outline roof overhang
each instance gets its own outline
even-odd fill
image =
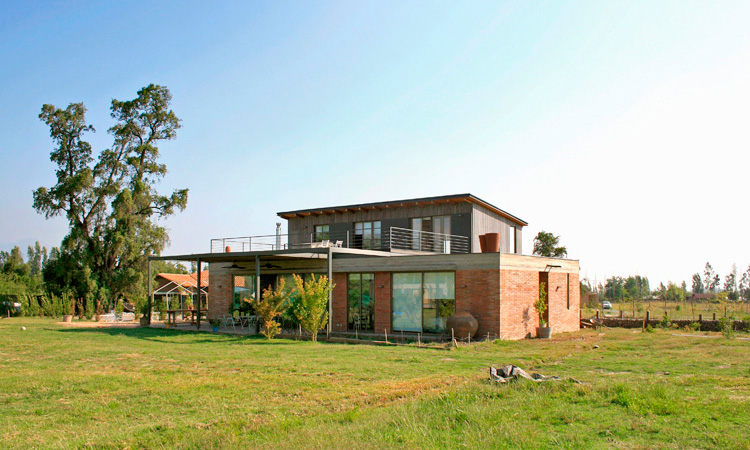
[[[352,213],[365,211],[380,210],[409,207],[461,203],[461,202],[472,203],[487,209],[519,225],[524,226],[528,225],[528,223],[517,217],[471,194],[457,194],[447,196],[431,197],[391,201],[351,205],[300,210],[281,212],[277,213],[278,216],[285,219],[299,218],[313,216],[329,215],[339,213]]]

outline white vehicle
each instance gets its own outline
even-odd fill
[[[610,309],[612,308],[612,304],[608,301],[602,301],[602,308],[605,309]]]

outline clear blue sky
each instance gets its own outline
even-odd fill
[[[746,176],[749,166],[750,2],[629,1],[625,2],[322,2],[8,2],[0,10],[0,249],[41,241],[47,247],[57,245],[68,230],[64,218],[46,221],[31,208],[33,189],[54,184],[54,169],[48,158],[53,144],[37,116],[44,102],[61,107],[83,100],[88,109],[88,120],[99,131],[89,138],[98,150],[110,144],[108,107],[112,98],[128,99],[149,82],[169,86],[174,96],[173,108],[184,123],[177,140],[160,146],[169,173],[161,189],[190,188],[188,210],[166,222],[173,240],[167,254],[207,251],[210,238],[273,233],[277,210],[470,192],[528,221],[523,245],[530,252],[532,237],[541,229],[557,233],[589,278],[638,273],[659,281],[687,279],[709,261],[724,276],[735,262],[742,271],[750,264]]]

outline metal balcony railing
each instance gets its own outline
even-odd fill
[[[388,247],[393,250],[401,250],[447,254],[466,253],[470,252],[469,240],[466,236],[452,235],[440,233],[435,233],[402,228],[395,227],[391,227],[387,233],[386,239],[388,243]]]
[[[427,232],[396,227],[392,227],[380,235],[371,235],[356,234],[350,231],[338,233],[324,233],[280,234],[222,238],[212,239],[210,245],[210,253],[287,250],[287,249],[333,247],[376,250],[383,251],[399,251],[441,253],[469,253],[469,237]]]

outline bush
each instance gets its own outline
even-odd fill
[[[650,333],[654,332],[654,328],[649,324],[647,324],[645,328],[645,331]]]
[[[243,299],[252,305],[263,323],[263,329],[261,332],[267,339],[271,339],[280,333],[280,325],[276,320],[283,312],[287,306],[289,295],[285,290],[285,282],[284,278],[279,278],[276,289],[272,289],[271,286],[263,290],[261,299]]]
[[[689,328],[693,331],[700,331],[701,327],[701,324],[698,322],[692,322],[689,326]]]
[[[721,333],[727,338],[733,338],[736,332],[733,327],[733,323],[729,318],[724,317],[719,320],[719,325]]]

